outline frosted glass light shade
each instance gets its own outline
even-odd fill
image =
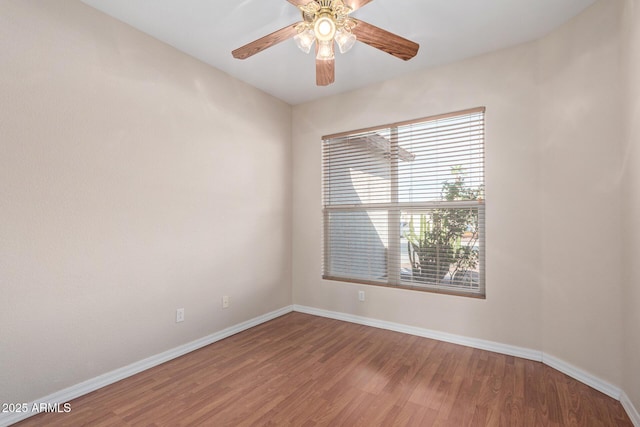
[[[337,31],[335,36],[335,40],[338,45],[340,53],[344,54],[350,50],[353,46],[357,40],[355,35],[349,32],[341,31]]]
[[[294,40],[299,49],[308,54],[310,51],[313,44],[315,40],[315,35],[313,31],[309,29],[298,34],[294,36]]]
[[[334,21],[329,14],[322,14],[316,21],[314,25],[314,30],[316,38],[320,41],[328,41],[333,39],[336,32],[336,25]]]
[[[333,44],[333,40],[329,41],[318,41],[318,53],[316,59],[321,60],[330,60],[334,59]]]

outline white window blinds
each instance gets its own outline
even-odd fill
[[[323,199],[324,235],[323,278],[328,279],[484,296],[484,107],[386,126],[323,137]]]

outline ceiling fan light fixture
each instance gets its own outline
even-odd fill
[[[339,50],[341,54],[348,52],[354,45],[357,39],[353,33],[342,30],[336,30],[335,40],[338,45]]]
[[[333,40],[328,41],[318,41],[318,51],[316,59],[321,60],[332,60],[335,58],[333,48]]]
[[[294,36],[294,40],[298,48],[304,52],[308,54],[310,51],[312,46],[316,39],[314,31],[310,29],[308,29]]]
[[[314,26],[314,31],[316,38],[320,41],[329,41],[333,39],[335,35],[336,31],[336,25],[330,13],[322,13],[316,20]]]

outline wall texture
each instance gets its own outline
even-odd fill
[[[438,68],[423,71],[357,91],[293,107],[294,173],[293,291],[294,303],[544,351],[619,387],[622,381],[622,297],[621,278],[620,181],[622,134],[619,50],[621,1],[602,1],[539,41]],[[321,135],[464,109],[486,105],[486,239],[486,300],[325,281],[321,280]],[[357,289],[367,289],[367,303],[357,302]]]
[[[640,411],[640,262],[640,228],[638,222],[640,215],[640,82],[638,78],[640,74],[640,0],[625,0],[624,42],[623,46],[625,54],[623,61],[625,73],[624,79],[625,89],[624,93],[625,109],[625,136],[624,167],[622,176],[623,190],[623,220],[621,224],[623,232],[623,278],[622,276],[625,323],[623,340],[624,344],[624,357],[623,369],[624,373],[623,388],[636,409]]]
[[[540,283],[542,293],[543,351],[616,385],[621,385],[622,330],[621,257],[620,201],[620,176],[622,141],[622,113],[620,51],[621,1],[601,1],[552,33],[539,42],[540,122],[540,185],[537,191],[539,198],[541,231],[542,275]]]
[[[28,402],[77,383],[291,304],[291,107],[74,0],[4,0],[0,2],[0,250],[0,402]],[[186,322],[175,324],[175,310],[180,306],[186,309]],[[231,307],[223,312],[220,301],[222,294],[231,296]]]

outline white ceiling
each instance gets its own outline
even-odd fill
[[[317,87],[315,83],[315,60],[312,54],[306,55],[299,51],[291,39],[244,60],[233,59],[231,51],[253,40],[300,20],[300,11],[285,0],[81,0],[86,3],[166,43],[266,92],[294,105],[382,81],[417,70],[462,59],[536,39],[578,14],[596,0],[375,0],[351,15],[419,43],[420,51],[412,60],[405,62],[361,43],[344,55],[336,53],[336,83],[327,87]]]

